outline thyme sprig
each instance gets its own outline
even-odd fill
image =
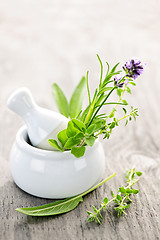
[[[137,183],[139,179],[135,179],[135,175],[140,176],[142,175],[142,173],[134,170],[136,169],[134,168],[127,171],[126,177],[127,181],[127,185],[125,188],[124,186],[120,187],[117,194],[115,195],[112,190],[111,192],[112,198],[110,201],[106,196],[103,200],[103,202],[101,202],[101,206],[98,210],[93,204],[92,206],[93,212],[89,211],[87,211],[88,216],[89,214],[88,222],[92,222],[95,221],[99,224],[101,224],[101,222],[103,219],[101,212],[102,210],[105,211],[106,211],[106,207],[111,203],[113,202],[117,205],[114,208],[116,212],[117,210],[117,216],[119,217],[126,213],[125,210],[130,207],[130,203],[132,202],[131,197],[130,199],[131,194],[136,194],[140,191],[132,188],[133,185]]]

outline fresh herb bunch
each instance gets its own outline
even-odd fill
[[[57,138],[59,142],[54,139],[48,139],[50,145],[60,151],[71,150],[71,153],[78,158],[84,155],[86,146],[93,146],[95,141],[98,136],[102,134],[104,139],[109,138],[112,131],[118,125],[121,120],[125,119],[125,126],[133,117],[134,121],[138,115],[138,109],[131,106],[130,112],[123,106],[128,105],[127,101],[123,97],[125,92],[131,93],[130,85],[134,86],[136,85],[135,80],[143,71],[145,65],[142,65],[140,60],[134,58],[126,62],[126,63],[122,68],[122,70],[117,70],[119,63],[117,63],[111,70],[109,65],[107,62],[107,71],[103,81],[103,66],[100,57],[97,55],[101,67],[101,71],[99,85],[95,90],[92,100],[89,89],[88,74],[88,70],[85,78],[84,76],[74,91],[69,104],[64,94],[57,84],[53,84],[52,88],[54,97],[56,101],[59,110],[62,114],[71,119],[68,123],[67,128],[58,133]],[[84,95],[84,91],[85,87],[87,88],[89,104],[83,112],[82,110],[82,102]],[[113,105],[113,109],[107,113],[100,113],[101,108],[105,105]],[[109,102],[108,100],[110,96],[116,90],[119,99],[115,102]],[[124,117],[118,118],[115,116],[118,106],[122,106]],[[120,76],[120,73],[124,72],[123,76]]]
[[[124,186],[120,187],[117,195],[114,194],[112,190],[111,193],[111,194],[113,198],[110,200],[109,201],[107,197],[104,198],[100,208],[98,209],[94,206],[92,204],[93,212],[89,211],[87,211],[88,216],[89,214],[88,222],[92,222],[95,221],[100,224],[103,219],[101,212],[102,210],[106,211],[106,207],[112,202],[113,202],[116,204],[115,211],[117,211],[117,216],[119,217],[126,213],[125,212],[126,209],[130,207],[130,205],[129,203],[133,201],[130,199],[130,195],[132,194],[136,194],[140,191],[136,189],[133,189],[132,186],[140,179],[135,179],[135,175],[140,176],[143,174],[140,172],[135,171],[135,168],[128,170],[126,176],[127,181],[127,185],[125,188]]]

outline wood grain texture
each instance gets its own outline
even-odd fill
[[[0,240],[18,240],[83,239],[136,240],[160,239],[160,198],[159,194],[160,178],[160,95],[159,70],[160,42],[160,2],[156,0],[127,1],[109,0],[81,0],[35,1],[4,0],[0,2],[0,81],[1,85],[0,102],[1,111],[0,122]],[[51,94],[51,83],[56,82],[62,87],[68,98],[78,82],[88,69],[92,93],[98,81],[99,73],[99,66],[96,56],[96,52],[100,55],[103,61],[108,60],[112,65],[118,61],[122,63],[132,56],[137,56],[148,64],[142,77],[137,80],[137,88],[133,90],[133,95],[126,96],[131,104],[139,108],[140,116],[136,123],[131,123],[126,127],[121,126],[114,131],[110,140],[103,142],[106,155],[106,176],[117,171],[117,176],[95,191],[84,197],[84,201],[73,211],[60,216],[48,217],[28,217],[13,210],[18,207],[39,205],[51,202],[52,201],[31,196],[19,189],[13,182],[9,168],[9,154],[17,131],[23,122],[20,118],[6,108],[6,102],[10,93],[19,87],[25,86],[29,87],[39,105],[56,110]],[[90,209],[92,204],[96,206],[106,195],[110,196],[110,189],[116,189],[125,182],[124,171],[132,166],[143,172],[143,176],[137,186],[140,190],[139,194],[133,197],[133,202],[126,216],[117,219],[111,205],[107,210],[103,224],[99,226],[95,223],[87,223],[86,210]],[[87,98],[84,103],[87,104]]]

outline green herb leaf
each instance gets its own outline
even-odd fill
[[[127,91],[130,95],[131,94],[131,90],[127,85]]]
[[[67,126],[66,133],[68,137],[68,138],[73,137],[79,133],[80,131],[76,128],[74,126],[72,121],[69,121]]]
[[[125,108],[122,108],[126,116],[127,110]]]
[[[88,106],[87,107],[82,114],[82,115],[80,119],[82,122],[85,122],[85,120],[89,111],[90,107],[90,105]]]
[[[92,205],[92,208],[95,213],[98,213],[98,210],[94,207],[96,206]]]
[[[81,143],[81,139],[73,137],[72,137],[68,139],[64,146],[64,148],[69,149],[70,149],[74,146],[79,145]]]
[[[69,198],[62,200],[58,201],[48,204],[36,207],[24,208],[18,208],[16,209],[17,211],[27,215],[36,216],[43,216],[56,215],[68,212],[72,210],[77,207],[78,204],[83,201],[83,200],[82,196],[78,196],[76,197]]]
[[[87,129],[87,134],[91,135],[93,133],[96,126],[97,125],[94,124],[90,125]]]
[[[122,102],[126,105],[128,105],[128,102],[126,100],[122,100]]]
[[[139,193],[139,190],[133,189],[132,188],[132,193],[135,194]]]
[[[62,146],[63,148],[68,139],[68,137],[66,133],[66,129],[65,129],[61,131],[60,131],[57,136],[58,140],[61,142]]]
[[[141,176],[142,174],[143,173],[138,171],[136,172],[137,176]]]
[[[118,88],[117,91],[117,95],[120,97],[123,91],[122,89]]]
[[[127,182],[127,186],[124,188],[123,186],[119,188],[118,194],[116,196],[111,190],[112,197],[113,197],[109,202],[107,197],[104,198],[103,202],[101,202],[101,205],[99,209],[98,209],[93,206],[92,207],[94,212],[91,212],[87,211],[87,212],[90,217],[94,217],[94,220],[92,221],[96,221],[100,224],[101,224],[100,220],[103,220],[101,213],[102,210],[105,211],[108,204],[109,204],[112,202],[113,202],[117,205],[116,206],[114,209],[119,213],[117,213],[117,217],[119,217],[126,213],[125,212],[126,209],[130,207],[131,206],[127,203],[132,201],[130,198],[131,193],[136,194],[140,191],[132,188],[132,186],[140,179],[134,179],[136,172],[134,167],[133,169],[128,170],[126,174]]]
[[[128,82],[132,85],[135,86],[137,85],[133,82]]]
[[[94,145],[95,141],[95,137],[91,136],[93,137],[85,137],[85,141],[88,146],[92,147]]]
[[[122,198],[118,193],[117,196],[116,196],[119,201],[121,202],[122,200]]]
[[[99,95],[106,92],[107,91],[109,91],[113,89],[113,87],[104,87],[99,91],[98,95]]]
[[[108,198],[106,196],[103,201],[106,205],[108,202]]]
[[[64,151],[63,150],[59,145],[57,141],[53,139],[49,139],[48,141],[51,146],[60,151]]]
[[[60,113],[68,118],[69,116],[69,105],[67,100],[63,92],[59,86],[55,83],[52,86],[52,93],[55,101]]]
[[[85,147],[83,146],[79,147],[73,147],[71,148],[71,152],[74,156],[78,158],[83,156],[85,152]]]
[[[61,214],[68,212],[74,209],[79,203],[83,201],[83,199],[82,197],[91,192],[112,178],[117,174],[115,173],[113,174],[95,186],[91,188],[85,192],[76,196],[62,200],[57,201],[52,203],[43,205],[41,206],[25,208],[17,208],[16,211],[17,211],[24,214],[32,216],[45,216]]]
[[[85,124],[81,121],[77,119],[72,119],[73,124],[75,128],[76,128],[80,131],[81,131],[85,133],[86,132],[86,128]]]
[[[93,222],[95,219],[95,217],[93,216],[89,218],[88,217],[88,222]]]
[[[84,77],[83,76],[80,82],[77,86],[73,93],[69,104],[69,108],[70,116],[71,118],[75,118],[79,112],[82,108],[82,103],[83,101],[86,88],[86,78]]]
[[[126,188],[126,193],[127,193],[131,194],[132,192],[132,190],[128,188],[127,190]]]
[[[127,193],[126,192],[126,190],[123,186],[119,188],[119,192],[123,194]]]

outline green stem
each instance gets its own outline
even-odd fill
[[[100,132],[95,135],[95,137],[96,137],[102,133],[102,131],[107,130],[109,128],[109,124],[108,124],[105,129],[101,130]],[[117,120],[117,122],[118,122],[130,116],[130,114],[126,115],[123,117]]]
[[[105,103],[104,105],[112,104],[116,104],[119,105],[117,104],[122,105],[129,105],[126,103],[114,102],[109,102],[111,103]]]
[[[93,120],[99,111],[106,101],[111,94],[114,90],[115,89],[117,88],[115,87],[114,86],[112,90],[111,90],[103,101],[94,114],[88,125],[88,128],[90,126]]]
[[[88,113],[84,123],[86,124],[90,118],[92,116],[95,104],[97,100],[97,99],[96,95],[95,98],[92,104],[91,105],[90,109]]]
[[[106,119],[113,113],[122,99],[123,96],[125,91],[125,87],[123,91],[123,92],[119,98],[119,99],[115,106],[108,116],[107,117]]]
[[[89,101],[89,106],[91,103],[91,99],[89,89],[88,76],[89,71],[88,70],[86,75],[87,85],[87,89]]]
[[[100,58],[98,54],[97,55],[98,59],[100,63],[101,69],[100,82],[99,87],[99,91],[100,89],[102,84],[102,80],[103,70],[103,66]]]
[[[115,173],[114,173],[107,178],[102,181],[98,184],[87,191],[77,196],[80,197],[81,197],[89,193],[97,188],[112,178],[117,174]]]

